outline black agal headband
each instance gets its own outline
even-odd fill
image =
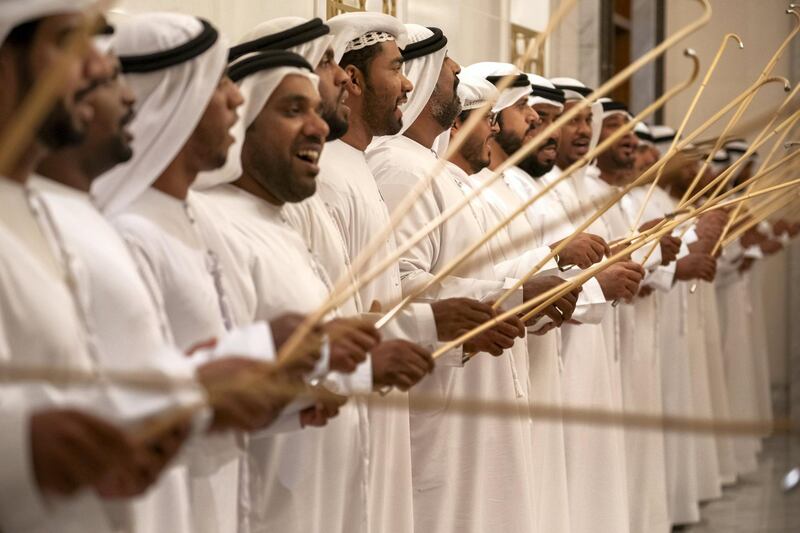
[[[272,69],[280,67],[295,67],[305,69],[313,73],[313,69],[306,59],[295,53],[283,50],[265,50],[234,63],[228,67],[227,73],[231,80],[237,83],[248,76],[260,71]]]
[[[235,46],[230,49],[228,59],[229,63],[249,53],[257,52],[267,50],[283,50],[306,43],[330,33],[330,27],[324,23],[320,18],[314,18],[309,21],[294,27],[250,41]]]
[[[418,42],[408,44],[401,52],[403,59],[407,61],[432,54],[442,49],[446,46],[448,41],[441,29],[434,27],[427,28],[434,33],[431,36]]]
[[[602,103],[603,112],[620,111],[628,113],[628,109],[626,105],[620,102],[616,101],[606,101]]]
[[[203,19],[198,19],[202,25],[202,31],[198,36],[178,47],[171,49],[148,54],[123,56],[119,57],[122,73],[146,73],[166,69],[179,64],[187,62],[201,55],[211,48],[217,41],[219,37],[218,31],[207,21]]]
[[[593,89],[587,87],[571,85],[554,85],[559,89],[563,91],[570,91],[575,92],[579,94],[585,98],[592,94]]]
[[[515,87],[527,87],[531,85],[528,76],[524,74],[515,75],[511,74],[509,75],[514,77],[508,88]],[[497,75],[493,75],[491,76],[487,76],[486,80],[496,86],[500,84],[501,80],[509,76]]]
[[[566,99],[564,91],[560,89],[554,89],[549,87],[533,84],[532,86],[531,95],[536,96],[563,104],[565,103]]]

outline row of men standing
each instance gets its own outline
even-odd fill
[[[716,259],[709,255],[727,217],[715,211],[697,220],[682,239],[664,236],[655,253],[614,264],[527,322],[511,317],[433,362],[432,350],[498,315],[492,304],[540,262],[544,267],[507,298],[506,307],[538,296],[613,253],[615,241],[671,212],[695,173],[687,163],[645,204],[645,189],[635,189],[552,259],[543,260],[613,193],[657,161],[663,130],[630,134],[540,199],[443,277],[455,258],[632,118],[620,104],[604,99],[587,108],[532,154],[485,188],[484,181],[531,138],[592,92],[575,78],[547,80],[498,62],[461,67],[449,55],[443,32],[373,13],[345,14],[327,21],[280,18],[258,25],[231,49],[209,22],[186,15],[155,13],[127,18],[95,39],[94,48],[74,69],[63,95],[15,169],[0,181],[2,253],[0,354],[8,367],[81,371],[100,381],[37,377],[2,385],[3,460],[10,465],[0,484],[0,527],[4,531],[272,532],[606,531],[656,532],[699,520],[698,502],[720,497],[721,486],[754,468],[760,440],[627,430],[530,419],[532,402],[718,418],[770,418],[763,332],[743,304],[750,300],[749,259],[777,249],[797,227],[763,228]],[[75,2],[19,0],[2,15],[0,56],[8,80],[1,115],[5,124],[38,78],[64,58],[63,39],[81,25]],[[324,349],[278,363],[276,353],[305,316],[402,246],[402,257],[346,298],[313,334],[326,337]],[[501,400],[517,407],[518,416],[496,418],[458,413],[449,399]],[[391,210],[415,193],[450,142],[462,145],[388,235]],[[388,409],[362,395],[377,389],[401,402],[407,393],[440,400],[438,407]],[[112,378],[139,371],[183,382],[183,387],[154,390]],[[319,394],[312,402],[274,393],[274,383],[306,384]],[[191,413],[134,439],[154,416],[183,406]],[[425,226],[481,186],[482,193],[430,232]],[[405,297],[412,301],[378,331],[369,317],[389,310]],[[493,109],[465,134],[467,119],[489,102]],[[714,276],[694,296],[686,283]],[[364,259],[361,252],[383,235],[378,252]],[[501,92],[494,86],[509,75],[515,82]],[[245,375],[251,387],[233,387]]]

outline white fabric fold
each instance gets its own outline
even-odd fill
[[[199,122],[224,72],[227,56],[227,44],[221,37],[212,47],[198,57],[167,69],[141,74],[127,74],[126,79],[137,99],[136,109],[137,115],[131,126],[134,156],[129,162],[118,166],[95,181],[92,187],[92,193],[103,211],[110,215],[120,212],[137,199],[161,174],[179,153]],[[125,19],[116,28],[113,47],[119,56],[148,54],[177,48],[198,36],[203,29],[202,23],[194,17],[170,13],[148,13]]]

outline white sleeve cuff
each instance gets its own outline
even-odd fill
[[[698,241],[699,239],[694,226],[693,226],[683,235],[682,240],[687,246],[692,244]],[[677,231],[672,234],[676,236],[680,236],[680,231],[675,230]]]
[[[407,308],[414,325],[415,332],[406,332],[409,336],[409,340],[424,346],[432,347],[437,345],[438,341],[438,334],[436,326],[435,317],[431,305],[424,303],[411,303]]]
[[[591,278],[582,285],[582,290],[577,301],[576,308],[571,319],[584,324],[598,324],[602,322],[605,316],[607,307],[607,302],[599,283],[596,278]]]
[[[676,266],[676,262],[672,262],[665,266],[660,266],[647,274],[644,281],[644,285],[660,291],[661,292],[666,292],[671,291],[674,281]]]
[[[754,259],[762,259],[764,256],[762,251],[759,246],[753,245],[744,250],[744,257]]]
[[[373,386],[373,377],[372,372],[371,357],[368,355],[365,361],[359,365],[353,373],[347,374],[336,372],[332,372],[323,380],[323,385],[332,392],[342,395],[347,395],[357,393],[368,393],[372,392]]]
[[[233,355],[252,358],[266,362],[274,362],[276,358],[276,351],[271,330],[267,322],[257,322],[246,326],[236,328],[230,331],[219,341],[214,350],[214,354],[218,358]]]

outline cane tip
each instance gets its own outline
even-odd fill
[[[697,55],[697,53],[695,49],[691,48],[687,48],[685,49],[684,50],[684,55],[688,57],[696,57]]]

